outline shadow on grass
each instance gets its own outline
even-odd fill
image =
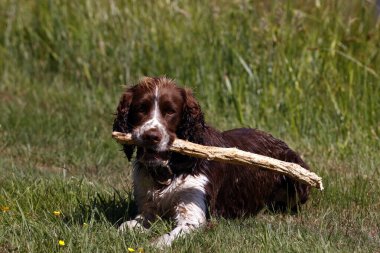
[[[121,192],[115,189],[112,196],[110,194],[102,193],[97,193],[88,197],[87,199],[77,199],[77,206],[73,208],[75,211],[70,215],[65,215],[64,222],[68,224],[76,224],[83,225],[83,223],[88,223],[96,221],[105,221],[111,223],[114,227],[119,227],[122,222],[133,219],[137,214],[137,206],[132,197],[132,192]],[[279,205],[267,206],[261,213],[272,215],[283,214],[296,216],[300,211],[301,207],[297,204],[295,207],[291,208],[284,203],[280,203]]]
[[[78,205],[77,210],[72,215],[66,216],[65,223],[78,224],[88,223],[91,221],[98,221],[105,220],[111,223],[117,227],[124,221],[131,219],[137,214],[137,207],[135,202],[132,198],[131,192],[127,193],[121,193],[115,189],[113,196],[102,194],[97,193],[94,197],[90,197],[85,201],[77,199]]]

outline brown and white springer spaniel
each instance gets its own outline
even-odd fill
[[[157,217],[174,219],[176,226],[171,232],[160,237],[154,243],[158,246],[170,245],[177,238],[205,225],[210,215],[232,218],[253,215],[265,208],[276,211],[297,211],[299,205],[307,201],[310,188],[285,176],[260,169],[252,169],[239,165],[227,164],[189,157],[167,151],[175,138],[179,138],[205,145],[224,147],[236,147],[243,150],[298,164],[307,169],[307,164],[283,142],[264,132],[255,129],[243,128],[221,132],[206,124],[200,107],[190,90],[178,87],[175,82],[164,77],[152,78],[147,77],[124,92],[118,105],[113,130],[132,134],[135,140],[139,143],[134,164],[133,175],[134,196],[139,214],[132,220],[123,223],[118,230],[136,229],[146,230]],[[123,149],[129,161],[136,147],[131,145],[123,145]]]

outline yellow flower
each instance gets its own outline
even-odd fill
[[[138,252],[140,253],[144,253],[144,249],[142,248],[138,248]]]
[[[61,211],[53,211],[53,215],[58,216],[60,216],[61,215]]]
[[[0,210],[4,212],[10,211],[10,208],[7,206],[2,206],[1,205]]]
[[[65,246],[65,244],[64,240],[59,240],[58,242],[59,246]]]
[[[134,252],[136,251],[132,248],[128,248],[128,251],[130,252]]]

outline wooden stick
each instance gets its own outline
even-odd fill
[[[317,188],[322,191],[323,189],[322,178],[313,172],[309,171],[297,164],[283,161],[269,157],[240,150],[236,148],[225,148],[209,146],[204,146],[179,139],[175,139],[170,148],[170,151],[177,152],[186,155],[199,158],[233,164],[243,165],[255,168],[259,167],[267,169],[274,172],[280,173],[303,183]],[[127,134],[118,132],[113,132],[112,137],[121,144],[135,144],[131,134]]]

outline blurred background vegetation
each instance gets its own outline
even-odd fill
[[[38,176],[61,175],[63,171],[70,176],[86,176],[95,182],[120,188],[130,187],[128,166],[118,146],[110,137],[115,108],[125,84],[133,84],[142,76],[166,76],[175,79],[179,84],[193,89],[203,108],[208,122],[221,130],[243,126],[255,127],[269,132],[287,142],[304,156],[314,170],[325,177],[327,188],[324,198],[317,194],[315,202],[347,207],[352,201],[376,206],[371,212],[378,212],[380,207],[378,197],[380,134],[380,23],[377,17],[375,1],[343,0],[246,1],[242,0],[183,1],[87,0],[74,1],[54,0],[1,0],[0,5],[0,184],[4,184],[13,175],[22,176],[32,180]]]

